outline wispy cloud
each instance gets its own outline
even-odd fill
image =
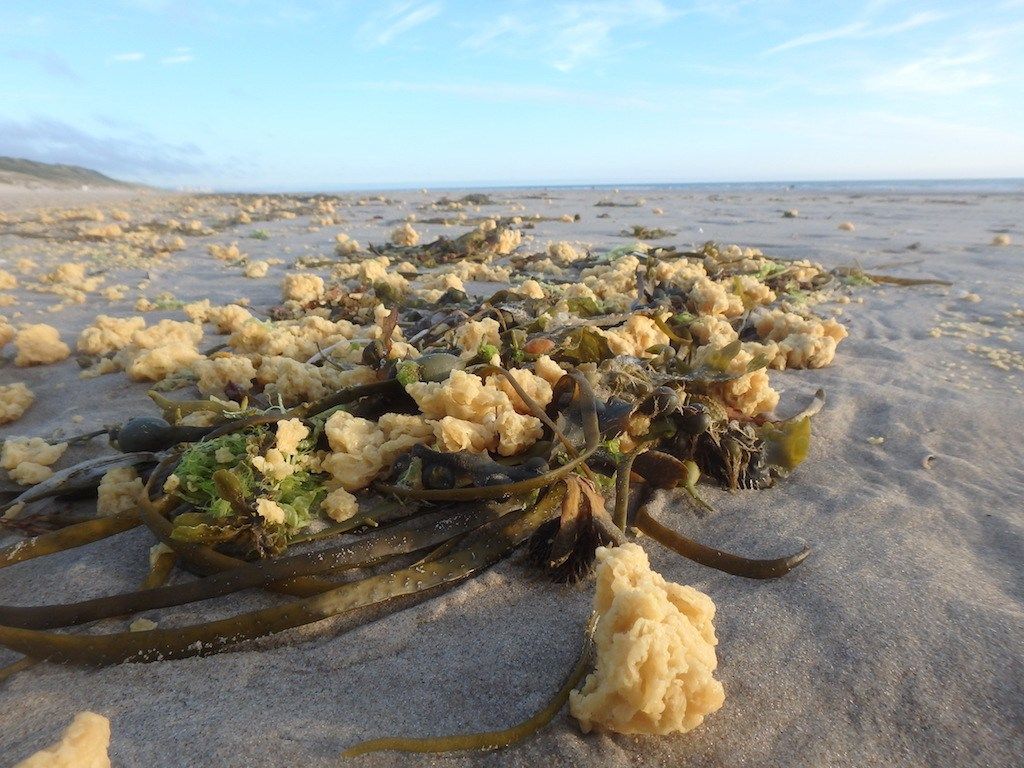
[[[551,40],[550,48],[554,55],[553,66],[566,73],[586,61],[596,58],[613,47],[613,37],[622,30],[646,28],[663,24],[678,15],[659,0],[613,0],[608,2],[570,3],[557,7],[558,16],[553,26],[555,32]]]
[[[365,44],[379,46],[387,45],[397,37],[414,28],[422,25],[439,15],[443,5],[439,2],[418,3],[414,2],[403,2],[391,6],[382,12],[376,14],[358,28],[358,39]]]
[[[120,0],[121,4],[129,8],[154,12],[162,12],[167,10],[176,3],[172,0]]]
[[[659,104],[654,100],[633,96],[621,96],[605,93],[596,93],[553,87],[503,83],[408,82],[404,81],[386,81],[358,84],[354,87],[372,90],[387,90],[418,93],[435,93],[481,101],[491,101],[503,103],[549,103],[613,109],[647,110],[660,109]]]
[[[510,14],[503,14],[483,29],[475,28],[471,36],[465,39],[462,44],[465,47],[477,50],[483,50],[488,48],[496,41],[509,36],[524,34],[531,30],[531,26],[518,17]]]
[[[178,65],[188,63],[194,61],[194,57],[188,47],[179,47],[175,49],[173,54],[164,57],[160,59],[160,63],[164,65]]]
[[[200,171],[203,152],[193,143],[165,143],[147,132],[139,130],[107,135],[98,135],[56,119],[37,117],[26,121],[0,120],[0,154],[33,159],[45,162],[66,163],[94,168],[108,173],[135,178],[173,177]]]
[[[119,4],[129,12],[142,12],[165,17],[177,23],[182,23],[223,26],[227,24],[272,27],[284,24],[304,24],[336,15],[340,6],[346,4],[346,0],[222,0],[218,2],[200,2],[196,0],[119,0]]]
[[[616,48],[617,39],[623,32],[643,30],[659,26],[683,14],[666,6],[661,0],[597,0],[593,2],[562,2],[531,11],[529,20],[510,14],[501,15],[485,32],[476,31],[464,41],[463,46],[477,50],[487,50],[502,45],[532,52],[539,51],[558,71],[569,72],[585,62],[599,59]],[[702,6],[686,12],[705,12]]]
[[[32,63],[48,75],[77,83],[83,80],[65,58],[51,51],[19,50],[8,51],[7,55],[10,59]]]
[[[862,32],[867,26],[865,22],[856,22],[842,26],[802,35],[790,39],[765,51],[766,54],[773,54],[788,50],[829,41],[853,37]]]
[[[869,111],[862,114],[865,121],[874,121],[881,124],[887,124],[908,129],[920,136],[944,136],[959,138],[983,139],[990,142],[1002,142],[1006,147],[1024,145],[1024,136],[1019,132],[1009,131],[982,123],[960,121],[902,114],[895,114],[878,111]]]
[[[797,36],[766,50],[765,54],[771,55],[785,51],[840,39],[853,39],[882,38],[900,34],[947,18],[949,14],[927,11],[915,14],[901,21],[887,25],[874,26],[865,21],[857,21],[841,26]]]
[[[952,94],[990,85],[996,82],[995,75],[978,66],[989,59],[989,55],[983,51],[955,56],[939,55],[925,57],[866,79],[864,85],[868,91],[898,94]]]
[[[950,14],[930,11],[917,13],[902,21],[889,25],[876,27],[868,30],[865,36],[870,37],[887,37],[908,31],[949,18]]]
[[[141,52],[127,52],[123,53],[115,54],[110,57],[110,61],[121,63],[136,62],[141,61],[145,58],[145,54]]]

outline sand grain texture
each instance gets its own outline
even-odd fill
[[[513,190],[493,194],[546,215],[581,213],[582,221],[538,223],[525,250],[541,250],[550,239],[588,242],[604,248],[628,242],[617,233],[636,224],[669,228],[679,245],[714,240],[762,247],[769,255],[817,260],[827,265],[921,260],[889,271],[908,277],[935,276],[955,281],[955,288],[865,288],[840,318],[851,329],[832,368],[772,375],[784,391],[781,411],[795,407],[821,385],[829,403],[816,419],[811,457],[790,479],[765,492],[705,492],[718,513],[698,518],[677,498],[662,498],[657,514],[701,541],[769,557],[806,540],[815,552],[797,571],[781,580],[755,583],[698,567],[646,541],[653,567],[672,580],[692,584],[715,599],[725,707],[692,733],[674,739],[581,734],[564,711],[541,735],[510,751],[437,758],[382,754],[361,758],[352,765],[623,766],[1017,766],[1024,746],[1024,473],[1021,464],[1024,372],[999,370],[965,346],[975,342],[1021,351],[1023,321],[1005,316],[1024,302],[1024,246],[990,247],[994,232],[1011,231],[1015,244],[1024,241],[1024,195],[848,194],[799,191],[718,193],[646,190],[644,208],[593,207],[607,192],[552,190],[550,203]],[[393,734],[426,735],[504,727],[534,711],[555,688],[574,658],[591,597],[590,587],[556,587],[512,560],[445,595],[343,634],[332,621],[213,658],[95,670],[39,665],[0,685],[0,756],[14,761],[51,742],[78,710],[99,711],[112,722],[111,757],[115,766],[340,766],[340,750],[364,738]],[[188,249],[147,268],[112,268],[106,285],[151,280],[147,295],[170,289],[178,299],[223,302],[248,295],[257,310],[275,303],[285,266],[274,266],[265,280],[247,280],[206,253],[206,243],[236,241],[253,260],[332,252],[334,234],[343,230],[362,243],[381,243],[414,205],[439,195],[392,193],[405,207],[376,204],[342,209],[346,224],[310,232],[304,219],[260,222],[188,241]],[[96,545],[0,571],[0,603],[68,601],[133,588],[147,568],[148,531],[135,530]],[[149,411],[143,386],[118,374],[80,382],[73,357],[59,364],[24,370],[0,366],[0,380],[26,380],[38,398],[24,418],[0,433],[47,435],[77,414],[85,418],[74,432]],[[99,312],[130,316],[137,290],[113,307],[95,295],[56,314],[45,311],[58,298],[18,289],[19,306],[0,309],[18,322],[54,323],[69,341]],[[184,606],[159,612],[160,626],[174,626],[269,603],[270,597],[249,594],[211,606]],[[929,333],[942,324],[964,322],[1005,335],[1008,340]],[[23,240],[0,234],[0,269],[26,254]],[[415,223],[423,241],[466,230]],[[257,227],[269,231],[268,241],[245,237]],[[962,292],[978,293],[981,303],[959,301]],[[79,449],[65,456],[62,466],[88,454]],[[110,620],[104,630],[125,629],[128,621]],[[181,312],[148,313],[150,323]],[[0,650],[0,665],[17,658]],[[836,230],[847,219],[856,231]],[[792,207],[800,218],[781,218]]]

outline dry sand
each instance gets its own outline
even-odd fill
[[[633,223],[675,229],[679,245],[714,240],[759,246],[772,255],[810,258],[828,265],[921,260],[890,272],[952,279],[955,288],[866,288],[841,317],[851,331],[831,369],[772,375],[785,389],[782,411],[821,385],[828,393],[809,459],[790,479],[764,492],[705,492],[719,512],[699,518],[678,499],[663,499],[662,516],[697,539],[733,550],[771,555],[806,540],[815,552],[799,570],[777,581],[753,582],[704,569],[648,543],[653,565],[667,577],[705,590],[718,603],[719,673],[728,694],[724,708],[693,733],[668,739],[582,734],[564,711],[542,734],[509,751],[433,758],[384,754],[360,758],[359,765],[841,766],[1019,766],[1024,752],[1024,439],[1024,372],[998,370],[969,343],[1022,351],[1022,317],[1010,315],[1024,304],[1024,195],[778,193],[618,192],[617,199],[647,198],[642,208],[594,208],[609,192],[553,190],[549,202],[515,189],[494,196],[546,215],[581,214],[581,222],[544,222],[531,231],[537,251],[550,239],[591,242],[601,249],[628,242],[617,233]],[[0,685],[0,762],[7,764],[52,741],[78,710],[94,709],[113,721],[112,758],[116,766],[339,766],[341,750],[359,739],[390,734],[428,735],[506,726],[534,710],[556,686],[574,657],[591,597],[589,588],[552,586],[511,561],[443,596],[346,633],[331,621],[252,648],[203,659],[89,671],[41,664]],[[349,223],[308,233],[305,219],[247,225],[209,237],[188,239],[188,249],[149,269],[149,297],[167,289],[183,300],[252,298],[257,309],[274,303],[285,266],[275,266],[265,280],[246,280],[207,255],[205,243],[235,240],[255,259],[329,252],[336,231],[346,231],[361,242],[381,242],[407,211],[440,193],[400,193],[397,205],[370,204],[341,210]],[[145,571],[149,534],[137,529],[114,540],[0,571],[0,602],[13,605],[76,599],[134,588]],[[118,375],[82,382],[74,359],[31,370],[0,367],[0,380],[26,380],[39,399],[26,416],[0,434],[49,434],[80,414],[82,430],[148,411],[145,388]],[[136,291],[114,306],[97,297],[53,315],[45,310],[58,299],[16,289],[18,320],[57,324],[69,342],[99,312],[131,314]],[[214,608],[185,606],[160,613],[162,626],[221,615],[268,601],[250,594]],[[45,243],[1,236],[0,268],[27,253],[46,251]],[[116,268],[106,282],[136,285],[148,270]],[[1018,245],[991,247],[993,234],[1006,231]],[[454,230],[417,224],[425,239]],[[265,242],[245,237],[257,227],[271,234]],[[156,205],[151,197],[118,205]],[[843,220],[856,224],[853,232],[836,229]],[[0,650],[0,665],[17,657]],[[978,303],[958,298],[976,292]]]

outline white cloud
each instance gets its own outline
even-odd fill
[[[949,14],[931,11],[917,13],[900,22],[886,26],[878,27],[871,30],[866,36],[873,37],[885,37],[911,30],[948,18]]]
[[[889,71],[867,78],[863,84],[868,91],[898,94],[912,93],[925,94],[951,94],[991,85],[997,80],[990,72],[978,68],[978,64],[988,59],[988,55],[982,52],[956,56],[937,55],[922,58]]]
[[[124,53],[116,54],[110,57],[110,60],[116,62],[135,62],[143,60],[145,58],[145,54],[141,52],[128,52]]]
[[[863,113],[864,120],[873,120],[880,123],[903,127],[920,135],[945,136],[960,138],[967,136],[974,139],[983,139],[989,142],[1007,142],[1018,145],[1022,143],[1022,134],[1004,130],[981,123],[954,121],[926,116],[915,116],[873,111]]]
[[[595,19],[580,22],[564,28],[556,35],[554,47],[558,54],[553,66],[562,71],[569,71],[586,59],[593,57],[608,45],[610,35],[615,26],[614,22],[610,20]]]
[[[609,109],[642,110],[660,109],[659,104],[649,99],[633,96],[620,96],[604,93],[591,93],[573,89],[506,83],[469,83],[388,81],[361,84],[356,87],[377,90],[389,90],[419,93],[435,93],[477,100],[493,101],[502,103],[521,102],[552,103],[562,105],[571,105]]]
[[[809,33],[792,38],[765,51],[768,55],[829,41],[843,39],[885,38],[908,31],[948,18],[948,14],[928,11],[915,14],[902,21],[883,26],[871,26],[865,21],[857,21],[840,27]]]
[[[612,36],[624,29],[658,26],[671,20],[676,14],[658,0],[613,0],[608,2],[568,3],[557,7],[557,17],[552,27],[555,31],[550,43],[550,49],[554,56],[553,65],[563,72],[573,69],[585,61],[595,59],[612,48]]]
[[[462,42],[463,46],[477,50],[482,50],[487,48],[493,43],[508,35],[522,34],[530,30],[530,26],[514,15],[503,14],[498,17],[496,21],[492,23],[484,30],[474,29],[473,35]]]
[[[616,48],[616,39],[623,31],[648,29],[668,22],[684,13],[671,9],[659,0],[597,0],[593,2],[566,2],[548,5],[530,11],[528,21],[521,17],[506,14],[501,16],[484,32],[475,31],[462,43],[466,47],[482,51],[502,44],[513,51],[538,52],[560,71],[567,72],[587,61],[597,60]],[[711,12],[701,6],[686,12]]]
[[[160,63],[164,65],[178,65],[193,62],[195,57],[191,53],[190,47],[175,47],[172,55],[166,56],[160,59]]]
[[[405,2],[392,6],[382,13],[378,13],[359,28],[358,35],[361,41],[366,44],[381,46],[387,45],[398,36],[429,21],[441,13],[442,6],[440,2],[417,3],[413,2]]]
[[[855,22],[844,26],[812,33],[801,35],[786,41],[769,49],[764,53],[771,54],[828,41],[853,37],[862,32],[867,26],[865,22]]]

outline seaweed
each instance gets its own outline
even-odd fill
[[[631,237],[640,240],[656,240],[674,236],[676,233],[660,228],[650,228],[640,225],[632,225],[630,229],[622,231],[620,234],[625,237]]]
[[[581,327],[573,330],[566,335],[551,356],[558,361],[576,364],[601,362],[614,356],[606,338],[590,327]]]
[[[384,737],[361,742],[346,749],[341,756],[351,758],[378,751],[390,751],[424,753],[436,753],[471,750],[489,750],[506,748],[534,734],[548,724],[568,700],[570,692],[577,687],[587,673],[593,644],[593,634],[597,620],[596,615],[592,615],[584,632],[584,641],[576,662],[557,691],[540,710],[523,722],[509,728],[495,731],[450,736],[421,738],[397,737]]]
[[[780,557],[747,557],[696,541],[654,517],[645,506],[654,490],[676,494],[695,515],[694,527],[715,511],[700,489],[712,484],[733,492],[765,489],[791,474],[808,458],[813,419],[825,400],[820,391],[806,408],[787,419],[730,397],[778,362],[757,331],[755,311],[854,285],[934,283],[766,257],[758,252],[706,243],[694,250],[626,245],[573,262],[562,277],[545,278],[541,292],[508,286],[483,299],[452,288],[429,304],[398,283],[336,284],[304,308],[282,305],[271,313],[293,319],[309,311],[369,327],[353,359],[337,362],[328,341],[308,363],[344,369],[361,363],[370,383],[329,391],[321,399],[287,405],[255,382],[251,390],[226,389],[224,399],[176,399],[151,391],[155,411],[81,437],[83,441],[105,433],[122,454],[73,467],[13,498],[19,504],[92,491],[109,468],[135,466],[147,481],[138,509],[44,533],[0,551],[0,569],[107,538],[141,525],[165,547],[140,589],[53,605],[0,606],[0,645],[30,655],[0,671],[0,680],[41,660],[89,665],[160,661],[212,653],[339,614],[370,621],[368,609],[389,609],[432,596],[525,549],[522,565],[560,583],[586,580],[599,546],[617,546],[640,532],[687,559],[727,573],[757,579],[782,577],[805,560],[807,546]],[[220,620],[146,632],[75,633],[67,629],[107,618],[211,600],[247,589],[262,589],[277,596],[266,607]],[[505,254],[523,223],[499,217],[457,236],[414,246],[372,245],[369,252],[425,267],[460,262],[486,262]],[[384,738],[352,746],[347,757],[382,749],[425,752],[504,747],[535,732],[552,718],[587,667],[585,653],[555,697],[527,722],[503,731],[430,739]],[[350,461],[377,461],[358,484],[325,470],[336,436],[328,423],[336,413],[357,424],[367,438],[347,452]],[[686,274],[705,274],[725,299],[711,314],[698,315]],[[454,419],[482,441],[471,450],[445,451],[436,433],[444,419]],[[292,452],[271,457],[281,421],[296,419],[307,430]],[[498,424],[530,435],[506,455],[496,448]],[[434,204],[442,209],[494,204],[488,196],[475,194]],[[636,226],[622,234],[644,240],[672,236],[668,231]],[[341,490],[348,506],[328,519],[326,497]],[[382,414],[410,418],[409,433],[387,426]],[[543,254],[515,258],[511,264],[527,271]],[[457,331],[475,322],[471,350]],[[614,286],[601,276],[623,258]],[[163,585],[179,569],[198,578]],[[702,344],[713,325],[723,341]],[[292,207],[312,211],[317,200],[302,200]],[[599,201],[598,206],[637,206],[642,203]],[[764,290],[746,295],[752,277]]]

